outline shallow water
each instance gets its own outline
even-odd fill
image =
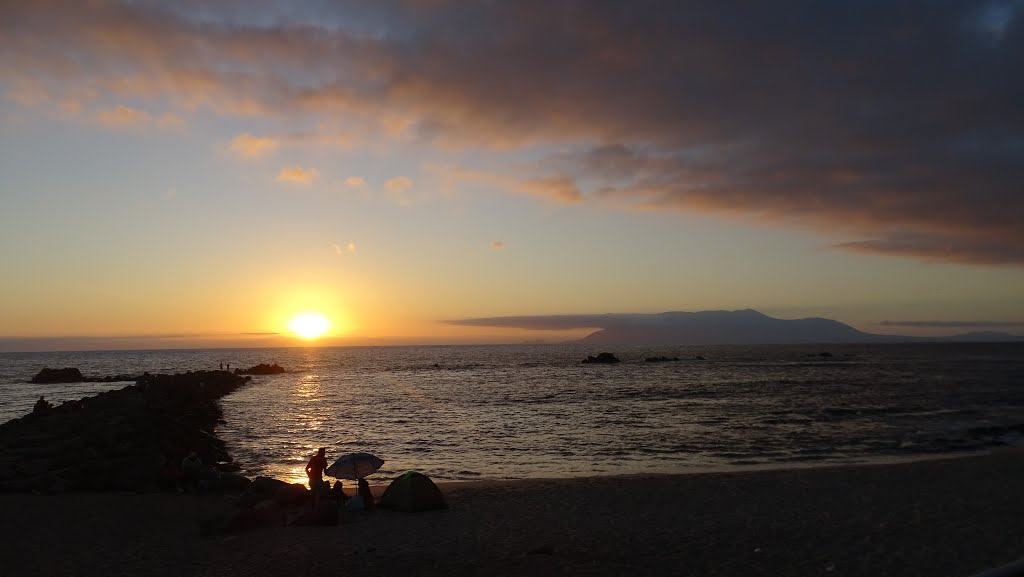
[[[303,481],[302,468],[317,446],[326,446],[330,457],[357,451],[371,451],[386,460],[381,477],[415,468],[439,479],[502,479],[684,471],[699,467],[861,462],[886,457],[949,453],[1017,441],[1024,416],[1024,344],[916,344],[890,345],[616,348],[619,365],[582,365],[579,359],[599,351],[581,345],[312,348],[0,354],[0,422],[27,413],[40,393],[55,403],[130,384],[31,385],[25,382],[42,367],[77,366],[86,375],[211,369],[229,361],[234,368],[275,361],[289,369],[287,375],[261,376],[222,400],[226,421],[217,431],[246,472]],[[643,357],[661,355],[688,360],[645,364]]]

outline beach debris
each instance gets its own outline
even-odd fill
[[[589,356],[581,362],[584,364],[610,364],[619,363],[620,361],[613,353],[607,352],[602,352],[595,356]]]
[[[413,512],[442,509],[446,509],[447,505],[441,492],[429,477],[419,472],[409,471],[398,477],[387,487],[380,500],[380,507],[395,510],[407,512]]]
[[[252,367],[245,369],[235,369],[233,374],[242,375],[265,375],[282,374],[287,372],[286,370],[275,362],[275,363],[269,365],[265,363],[260,363]]]

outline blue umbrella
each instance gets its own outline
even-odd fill
[[[369,453],[354,453],[340,457],[331,465],[325,470],[326,474],[334,478],[356,480],[367,476],[375,472],[383,465],[385,461]]]

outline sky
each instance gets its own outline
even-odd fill
[[[480,319],[533,316],[582,315],[753,308],[778,318],[829,317],[873,333],[925,335],[987,330],[1024,331],[1024,1],[678,1],[524,0],[516,2],[263,0],[205,2],[0,0],[0,350],[559,341],[580,337],[600,327],[518,328],[485,325]],[[316,342],[297,339],[287,323],[304,311],[326,315],[332,328]]]

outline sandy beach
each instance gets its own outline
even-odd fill
[[[337,527],[282,527],[232,535],[201,535],[200,522],[232,506],[222,498],[184,495],[78,494],[48,496],[2,495],[0,503],[4,516],[3,574],[12,575],[512,575],[877,575],[965,576],[1024,557],[1024,452],[1008,449],[990,455],[899,464],[664,476],[603,477],[537,481],[442,484],[450,509],[413,514],[384,511],[346,515]]]

